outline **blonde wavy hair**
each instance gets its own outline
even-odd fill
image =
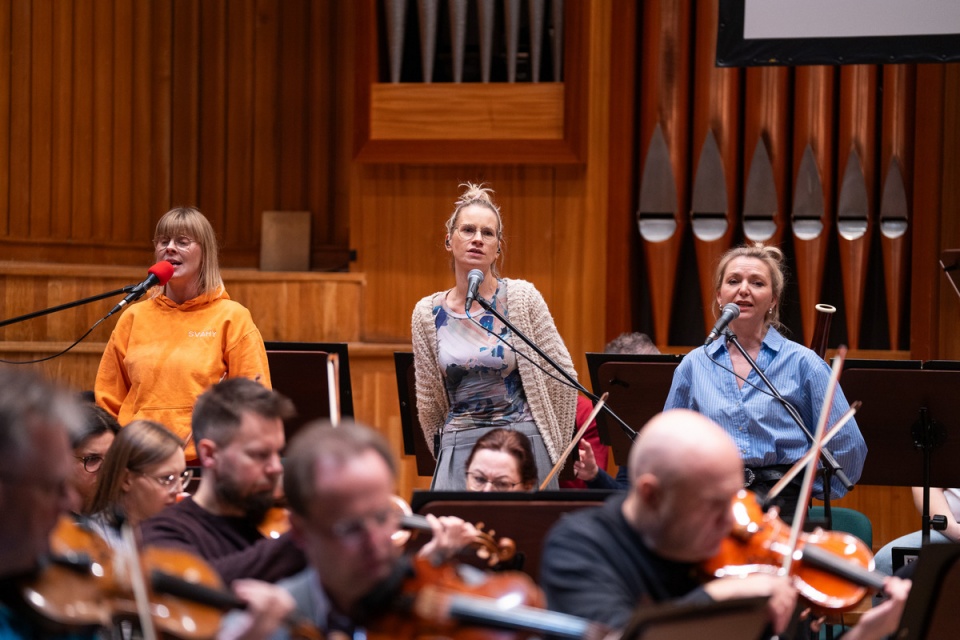
[[[756,243],[732,248],[722,255],[718,264],[715,276],[715,291],[719,292],[726,274],[727,267],[732,260],[740,257],[757,259],[764,263],[770,272],[773,295],[776,301],[771,314],[765,316],[765,324],[781,330],[783,326],[780,322],[780,307],[786,278],[783,252],[778,247],[764,245],[761,241]],[[714,316],[718,317],[720,309],[714,308]]]

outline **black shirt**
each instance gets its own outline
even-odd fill
[[[696,565],[671,561],[661,557],[647,547],[639,534],[628,524],[621,511],[626,495],[614,495],[600,507],[584,509],[564,516],[549,532],[545,541],[540,576],[550,609],[600,622],[614,629],[624,628],[640,604],[674,601],[692,604],[713,602],[702,588]]]

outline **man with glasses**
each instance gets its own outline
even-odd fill
[[[295,573],[304,567],[304,558],[288,533],[275,538],[265,537],[258,529],[266,514],[274,507],[283,471],[280,456],[285,444],[283,420],[293,415],[294,409],[289,399],[249,379],[235,378],[215,384],[198,398],[192,417],[192,428],[202,472],[199,486],[195,494],[164,510],[141,525],[143,544],[181,548],[201,556],[216,569],[227,584],[238,578],[254,578],[271,582]]]
[[[69,434],[81,427],[81,408],[72,398],[44,380],[20,369],[0,368],[0,457],[4,462],[0,471],[0,609],[0,638],[56,637],[41,633],[17,599],[19,581],[37,567],[38,560],[48,552],[50,534],[58,520],[71,506],[72,490],[69,483],[72,462]]]
[[[361,425],[346,423],[336,428],[315,423],[303,429],[292,441],[285,464],[284,488],[291,511],[291,531],[302,546],[309,564],[309,569],[277,584],[292,595],[296,606],[296,616],[316,626],[330,639],[340,633],[352,637],[372,605],[387,579],[397,575],[402,549],[392,538],[399,525],[401,513],[394,502],[396,467],[388,445],[377,432]],[[433,528],[433,536],[420,552],[436,561],[444,560],[476,535],[476,529],[458,518],[427,516]],[[254,615],[234,614],[226,622],[222,637],[251,639],[266,637],[262,630],[270,624],[266,617],[278,622],[287,610],[261,611]],[[251,583],[245,581],[234,586],[241,594]],[[246,633],[249,623],[256,623],[261,631]],[[273,638],[287,638],[286,631],[282,630]]]

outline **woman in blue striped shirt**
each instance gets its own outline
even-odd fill
[[[809,449],[810,441],[780,403],[776,401],[749,363],[736,348],[725,339],[719,339],[687,355],[676,370],[665,408],[688,408],[704,414],[723,426],[736,442],[745,465],[745,484],[762,495]],[[720,259],[716,275],[717,312],[730,302],[736,304],[741,314],[728,325],[741,344],[785,399],[794,406],[810,432],[814,430],[830,375],[830,366],[811,350],[787,339],[780,333],[779,308],[784,288],[783,254],[778,248],[758,244],[733,248]],[[868,448],[855,422],[851,420],[830,442],[829,448],[852,483],[859,479]],[[792,515],[799,491],[798,480],[780,495],[783,513]],[[827,424],[833,425],[850,406],[838,387]],[[846,494],[846,488],[834,476],[830,485],[832,498]],[[823,498],[823,479],[817,478],[813,494]]]

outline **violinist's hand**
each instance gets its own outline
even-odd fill
[[[574,463],[574,474],[576,478],[585,482],[592,481],[599,474],[599,468],[596,461],[595,454],[589,442],[584,439],[581,439],[578,446],[579,460]]]
[[[845,640],[871,640],[883,638],[896,632],[912,585],[911,581],[889,576],[884,583],[884,591],[888,597],[883,603],[871,609],[862,615],[859,622],[843,636]]]
[[[474,540],[479,533],[474,525],[454,516],[443,516],[439,518],[429,513],[426,517],[432,528],[432,538],[419,552],[419,556],[428,557],[437,564],[443,562],[453,557],[463,548]]]
[[[295,602],[291,594],[284,589],[273,584],[256,580],[235,580],[231,585],[235,594],[246,603],[246,609],[229,623],[222,626],[217,638],[221,640],[260,640],[271,637],[281,627],[285,620],[295,609]]]
[[[704,589],[714,600],[719,601],[737,598],[758,597],[768,597],[768,607],[771,623],[776,633],[784,632],[791,621],[797,602],[797,592],[788,578],[767,574],[755,573],[742,578],[734,577],[715,579],[705,585]]]

